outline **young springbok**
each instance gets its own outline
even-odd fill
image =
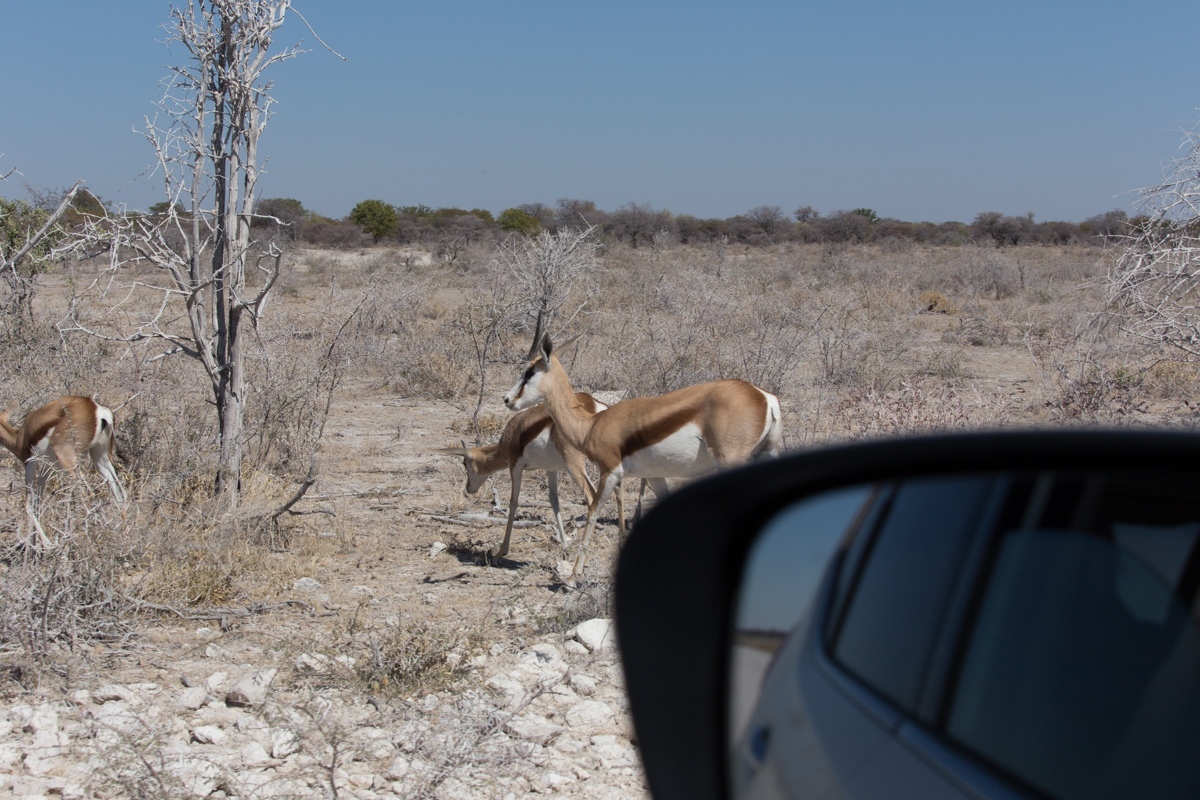
[[[118,503],[125,503],[126,496],[112,461],[115,451],[113,414],[111,410],[84,396],[63,396],[27,414],[19,428],[13,426],[9,420],[19,407],[14,400],[0,416],[0,443],[14,454],[24,467],[26,491],[26,510],[43,546],[49,547],[50,543],[38,518],[40,503],[50,471],[55,468],[69,472],[74,470],[84,453],[88,454],[107,484]]]
[[[731,379],[708,382],[661,395],[624,400],[603,411],[593,413],[575,399],[575,393],[547,335],[515,386],[504,397],[505,405],[516,411],[542,402],[564,442],[581,452],[599,468],[599,480],[589,508],[582,544],[567,582],[571,586],[585,564],[588,543],[595,527],[597,511],[615,485],[624,475],[660,480],[669,477],[696,477],[720,467],[734,466],[761,455],[778,455],[782,439],[781,413],[778,398],[746,381]],[[574,343],[578,337],[571,338],[560,350]]]
[[[515,414],[506,425],[497,443],[485,446],[444,448],[437,452],[462,457],[467,479],[465,490],[468,495],[476,494],[490,475],[507,467],[510,473],[511,487],[507,523],[502,543],[488,554],[493,558],[504,557],[509,550],[513,525],[518,506],[523,472],[527,469],[546,471],[556,539],[565,548],[567,537],[561,515],[558,488],[558,474],[565,470],[580,488],[589,505],[595,491],[585,472],[586,459],[579,450],[565,446],[544,406],[538,405]],[[608,407],[585,393],[579,393],[576,398],[582,407],[594,414]],[[625,520],[623,492],[617,491],[619,525],[624,529]]]

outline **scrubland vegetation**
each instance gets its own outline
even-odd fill
[[[144,310],[129,307],[138,292],[93,285],[100,266],[88,260],[59,263],[42,276],[32,322],[8,333],[2,383],[25,412],[66,392],[92,395],[116,409],[123,474],[135,501],[125,520],[97,493],[65,481],[48,515],[70,561],[47,585],[44,563],[13,551],[0,622],[5,640],[26,658],[82,638],[120,639],[131,622],[128,614],[150,602],[184,608],[278,599],[289,581],[265,562],[276,549],[303,552],[305,523],[279,510],[310,476],[319,499],[325,477],[343,467],[322,454],[331,406],[362,394],[412,400],[412,420],[399,410],[392,424],[400,429],[420,419],[444,426],[447,436],[495,438],[507,415],[499,402],[530,345],[530,321],[504,306],[518,290],[494,247],[473,247],[448,260],[390,245],[346,250],[293,249],[286,254],[276,301],[253,335],[242,485],[247,501],[235,514],[218,514],[213,497],[218,420],[211,413],[211,393],[196,363],[158,341],[128,343],[103,335]],[[862,436],[965,427],[1064,424],[1192,424],[1196,366],[1122,336],[1106,317],[1103,282],[1110,254],[1100,246],[938,247],[901,242],[869,245],[783,244],[766,247],[670,244],[638,248],[610,240],[598,251],[595,270],[578,277],[566,301],[580,307],[565,333],[584,335],[566,365],[578,389],[614,396],[650,395],[717,378],[742,377],[778,394],[784,407],[786,447],[796,449]],[[4,519],[7,543],[21,540],[20,484],[13,482]],[[448,467],[433,455],[411,453],[435,470]],[[369,462],[375,454],[365,447],[354,458]],[[70,618],[55,622],[52,613],[71,610]]]
[[[42,521],[59,546],[48,554],[27,550],[21,484],[14,470],[0,519],[6,573],[0,592],[0,653],[9,694],[85,683],[146,651],[153,630],[206,623],[244,639],[263,627],[294,631],[287,653],[351,654],[354,666],[331,675],[289,673],[275,680],[288,697],[332,690],[385,703],[471,687],[471,660],[495,647],[567,630],[587,618],[610,615],[609,570],[619,540],[611,525],[582,592],[558,592],[541,480],[526,482],[524,518],[543,524],[518,532],[511,561],[488,567],[486,553],[497,531],[442,522],[484,503],[460,497],[461,468],[433,450],[466,437],[493,441],[507,418],[499,396],[516,379],[536,322],[513,264],[513,239],[506,250],[487,240],[450,255],[387,243],[332,250],[295,243],[285,252],[273,299],[250,339],[241,505],[224,509],[214,490],[219,433],[209,385],[198,363],[160,339],[130,340],[130,328],[149,311],[153,271],[142,268],[113,281],[106,257],[57,260],[38,275],[30,319],[6,329],[2,382],[24,412],[67,392],[91,395],[116,409],[122,474],[133,501],[123,516],[92,471],[59,481]],[[1109,315],[1104,282],[1116,253],[1101,244],[998,246],[992,243],[937,247],[899,239],[873,243],[683,244],[663,237],[640,247],[599,235],[590,268],[572,275],[549,333],[584,336],[565,364],[577,387],[611,398],[656,394],[705,380],[741,376],[777,393],[783,405],[786,449],[797,449],[866,436],[973,427],[1049,425],[1194,425],[1195,363],[1124,335]],[[421,598],[429,547],[440,541],[455,564],[482,576],[449,608],[414,609],[400,598]],[[388,570],[395,602],[372,608],[350,595],[376,560]],[[296,589],[297,581],[316,573],[336,599],[324,608]],[[463,722],[457,735],[473,742],[488,725]],[[355,423],[357,408],[394,409]],[[167,326],[185,324],[180,308],[164,313]]]

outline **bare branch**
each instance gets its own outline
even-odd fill
[[[1186,131],[1181,147],[1186,149],[1185,155],[1172,163],[1161,184],[1141,191],[1140,214],[1131,233],[1120,240],[1121,250],[1107,277],[1108,298],[1125,331],[1150,343],[1176,348],[1194,358],[1200,358],[1200,132]]]

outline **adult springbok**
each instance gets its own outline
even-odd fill
[[[113,412],[89,398],[81,396],[63,396],[29,413],[19,428],[14,427],[8,419],[19,410],[14,400],[0,416],[0,443],[14,454],[24,467],[26,491],[26,510],[43,546],[48,548],[51,544],[38,518],[40,503],[50,471],[55,468],[70,472],[76,468],[83,454],[88,454],[119,503],[126,502],[126,496],[112,461],[115,451]]]
[[[490,475],[507,467],[510,473],[511,489],[506,527],[502,543],[488,553],[494,559],[508,554],[515,517],[518,508],[523,472],[527,469],[546,471],[556,539],[565,548],[567,537],[561,515],[558,491],[559,472],[566,471],[583,492],[586,502],[590,505],[595,489],[586,474],[586,459],[580,450],[564,445],[544,406],[536,405],[514,415],[506,425],[497,443],[488,446],[442,448],[438,452],[462,457],[467,479],[465,490],[468,495],[476,494]],[[576,400],[591,415],[608,407],[585,393],[577,393]],[[619,525],[625,529],[625,520],[623,492],[617,491]]]
[[[743,380],[729,379],[700,384],[658,396],[628,399],[593,414],[578,400],[550,339],[546,335],[516,385],[505,394],[504,403],[511,409],[520,410],[542,402],[564,442],[582,453],[599,468],[599,481],[590,503],[582,544],[567,582],[571,586],[585,564],[588,543],[596,524],[597,511],[618,481],[627,476],[649,479],[657,495],[665,488],[665,477],[696,477],[720,467],[734,466],[761,455],[777,455],[782,444],[781,409],[776,396]],[[576,335],[559,347],[561,351],[578,339]]]

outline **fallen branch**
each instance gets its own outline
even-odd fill
[[[301,607],[311,614],[315,614],[316,610],[311,604],[297,600],[288,600],[277,603],[255,603],[240,609],[230,608],[211,608],[194,611],[184,611],[174,606],[163,604],[152,603],[134,598],[124,597],[138,609],[172,614],[181,619],[192,621],[202,621],[223,620],[231,617],[240,619],[271,612],[291,606]]]

